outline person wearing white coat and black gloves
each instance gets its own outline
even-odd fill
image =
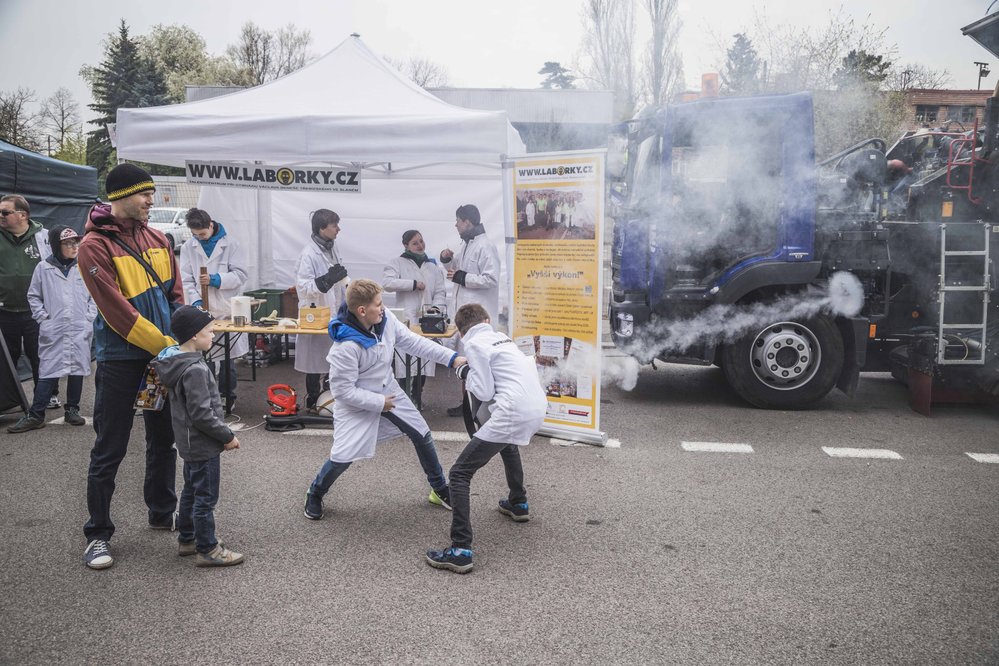
[[[395,293],[397,308],[403,309],[406,318],[410,324],[418,324],[424,305],[446,305],[446,292],[444,272],[436,260],[427,256],[425,243],[421,233],[416,230],[407,230],[402,237],[404,251],[400,256],[392,258],[384,268],[382,286],[385,291]],[[434,376],[435,364],[426,364],[423,368],[423,376]],[[405,364],[397,364],[396,377],[405,376]]]
[[[193,208],[186,213],[187,225],[194,236],[183,244],[180,253],[180,269],[186,302],[207,311],[217,319],[231,317],[231,298],[240,295],[247,279],[247,253],[240,243],[229,235],[223,225],[215,220],[204,210]],[[208,359],[213,370],[218,366],[217,379],[221,394],[229,399],[231,404],[235,401],[237,380],[234,360],[248,353],[248,340],[244,333],[231,338],[230,361],[228,369],[223,368],[224,350],[216,347]],[[208,286],[208,304],[202,302],[202,286]],[[207,275],[201,276],[202,267],[207,268]]]
[[[32,316],[39,326],[39,379],[35,387],[33,402],[27,415],[8,428],[8,432],[17,433],[45,427],[44,413],[61,377],[68,377],[65,407],[65,423],[72,425],[84,425],[85,421],[79,412],[84,377],[91,374],[91,343],[93,336],[93,322],[97,315],[97,308],[84,283],[77,265],[77,258],[80,239],[76,231],[66,226],[58,226],[48,231],[48,241],[53,253],[38,264],[34,270],[27,294],[27,299]]]
[[[311,215],[312,236],[300,254],[296,268],[296,287],[300,307],[311,305],[328,306],[332,315],[338,311],[345,298],[347,272],[341,261],[335,241],[340,230],[338,213],[327,209],[319,209]],[[323,389],[324,378],[330,373],[327,358],[332,342],[327,336],[313,335],[298,335],[296,341],[295,369],[306,374],[306,412],[315,413],[317,400]]]
[[[454,283],[454,313],[463,305],[473,303],[482,305],[493,322],[498,321],[499,303],[500,260],[495,245],[489,240],[481,223],[479,211],[475,205],[467,204],[457,208],[455,226],[462,241],[457,253],[446,247],[440,254],[440,259],[447,272],[447,278]],[[447,409],[448,416],[457,417],[462,415],[461,405]]]

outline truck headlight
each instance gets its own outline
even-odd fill
[[[619,335],[626,337],[631,337],[634,332],[634,316],[628,313],[621,312],[617,313],[618,325],[617,327]]]

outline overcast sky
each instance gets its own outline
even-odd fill
[[[90,101],[88,88],[77,74],[82,64],[96,65],[102,60],[104,39],[124,17],[134,35],[144,34],[155,24],[186,24],[204,36],[210,53],[219,54],[237,38],[241,25],[248,19],[269,30],[289,23],[311,30],[314,53],[323,55],[355,31],[375,51],[394,58],[425,57],[446,67],[452,87],[538,87],[542,78],[536,73],[548,59],[571,66],[577,59],[582,35],[581,0],[323,0],[164,0],[0,0],[0,41],[4,51],[0,63],[0,91],[29,86],[42,99],[64,85],[82,105]],[[960,28],[984,16],[992,0],[950,0],[944,4],[924,0],[769,0],[760,3],[743,0],[679,0],[682,22],[681,44],[688,87],[699,87],[700,73],[715,70],[723,59],[718,40],[728,43],[735,32],[752,31],[754,12],[765,12],[771,24],[817,25],[828,21],[829,13],[841,7],[845,14],[887,30],[886,43],[898,46],[897,61],[950,70],[952,88],[977,87],[977,61],[992,62],[995,72],[982,86],[992,87],[999,72],[999,62],[961,32]],[[84,119],[93,113],[84,109]]]

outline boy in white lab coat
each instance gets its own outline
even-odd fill
[[[489,417],[461,453],[451,468],[449,475],[452,508],[451,547],[427,551],[426,560],[430,566],[465,574],[473,569],[472,532],[470,521],[469,494],[470,482],[474,474],[498,453],[502,459],[509,488],[508,498],[499,501],[499,511],[516,522],[525,522],[530,519],[519,448],[527,444],[543,423],[547,407],[547,399],[540,383],[534,359],[523,354],[510,338],[492,328],[487,311],[480,304],[465,304],[455,313],[455,324],[461,337],[468,364],[458,369],[458,376],[466,382],[466,390],[487,405]]]
[[[429,361],[456,368],[464,365],[465,359],[448,349],[413,333],[382,305],[382,287],[372,280],[360,279],[351,283],[346,292],[346,301],[328,327],[332,343],[328,356],[330,391],[335,399],[333,411],[335,426],[331,452],[307,492],[304,515],[313,521],[323,518],[323,498],[337,478],[355,461],[374,457],[376,443],[405,434],[412,441],[431,488],[428,499],[432,503],[450,510],[450,495],[429,426],[394,377],[392,361],[396,348]]]

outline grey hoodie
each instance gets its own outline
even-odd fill
[[[224,449],[224,445],[234,438],[233,432],[224,424],[222,403],[216,381],[200,352],[181,352],[177,345],[165,348],[152,362],[161,382],[168,388],[173,429],[178,453],[184,461],[204,461],[219,455]]]

